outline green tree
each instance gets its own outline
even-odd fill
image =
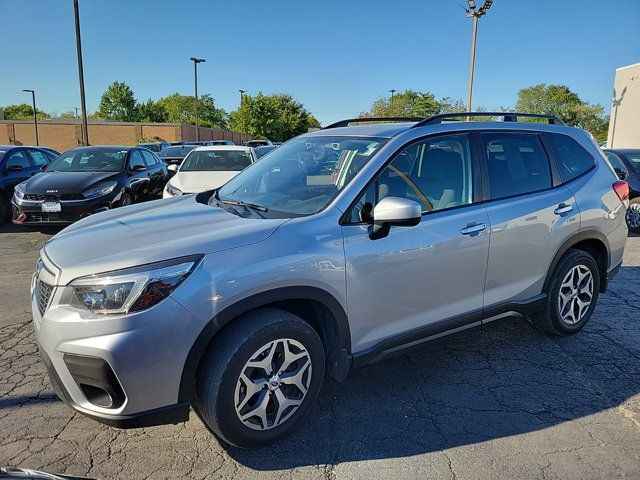
[[[539,84],[519,90],[516,105],[516,111],[540,114],[554,115],[569,125],[579,127],[591,132],[598,141],[606,140],[609,118],[605,115],[604,108],[598,104],[592,104],[583,100],[566,86],[562,85],[555,85]]]
[[[442,112],[444,106],[443,101],[438,101],[432,92],[419,92],[411,90],[406,91],[395,94],[392,101],[390,96],[378,98],[373,102],[369,111],[361,114],[361,117],[409,117],[422,118]]]
[[[166,113],[166,117],[165,121],[176,123],[195,124],[195,97],[191,96],[186,96],[175,93],[175,94],[159,99],[156,103],[159,107],[164,109]],[[210,94],[205,94],[200,96],[198,108],[199,125],[208,127],[224,129],[228,127],[228,115],[224,110],[216,107],[213,99]]]
[[[306,132],[311,128],[320,128],[319,122],[304,106],[301,102],[295,100],[291,95],[281,94],[265,95],[260,91],[256,96],[244,95],[242,106],[230,114],[229,123],[232,130],[248,132],[252,137],[268,139],[274,141],[281,142]]]
[[[33,120],[33,107],[25,103],[15,105],[8,105],[5,107],[3,107],[5,119],[8,120]],[[43,111],[37,108],[37,115],[38,119],[50,118],[50,115]]]
[[[152,99],[148,99],[146,103],[140,103],[138,106],[138,115],[139,121],[146,122],[162,123],[167,121],[168,115],[165,107],[158,102],[154,102]]]
[[[75,111],[66,111],[56,115],[57,118],[66,119],[73,119],[77,118],[76,115]]]
[[[96,115],[100,118],[108,120],[112,120],[133,122],[138,120],[138,106],[132,90],[126,83],[115,81],[110,85],[102,96]]]

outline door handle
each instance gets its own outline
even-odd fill
[[[461,229],[461,234],[466,235],[474,236],[478,234],[482,231],[486,229],[486,224],[482,223],[478,224],[474,222],[470,222],[465,228]]]
[[[553,212],[557,215],[562,215],[570,212],[574,209],[572,205],[567,205],[563,203],[561,203]]]

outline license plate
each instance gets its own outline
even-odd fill
[[[41,208],[43,212],[60,212],[61,210],[61,204],[58,202],[44,202],[41,204]]]

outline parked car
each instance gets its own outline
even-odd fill
[[[630,204],[627,210],[626,219],[629,230],[635,233],[640,233],[640,149],[606,149],[604,152],[619,178],[627,182],[630,189]]]
[[[244,146],[253,147],[253,148],[261,146],[270,146],[274,144],[269,140],[251,140],[249,141],[244,142]]]
[[[9,145],[5,146],[0,145],[0,225],[5,222],[11,217],[11,205],[10,201],[14,191],[15,186],[23,182],[39,172],[55,158],[55,155],[47,148],[18,146]]]
[[[52,158],[54,158],[60,155],[60,152],[52,148],[46,147],[35,147],[48,152],[54,157]]]
[[[255,147],[255,149],[256,155],[258,159],[277,148],[274,144],[270,146],[263,146]]]
[[[151,151],[157,153],[161,152],[163,149],[168,147],[171,145],[167,142],[163,142],[157,141],[159,142],[144,142],[138,143],[138,147],[146,148]]]
[[[154,153],[144,148],[115,146],[103,147],[78,147],[62,154],[48,165],[44,170],[16,186],[12,200],[14,223],[23,225],[44,224],[68,224],[96,213],[150,199],[160,195],[168,178],[167,167]]]
[[[188,193],[197,193],[221,187],[241,171],[257,160],[257,156],[253,148],[238,146],[208,146],[206,147],[197,147],[186,156],[180,166],[170,164],[168,168],[177,172],[166,185],[163,194],[163,198],[169,198]]]
[[[628,184],[618,178],[589,134],[548,116],[549,124],[516,122],[526,114],[462,113],[466,116],[506,117],[504,122],[451,122],[461,114],[438,115],[416,122],[346,126],[358,120],[345,121],[295,138],[238,174],[218,190],[101,213],[75,223],[43,245],[32,286],[32,306],[37,342],[50,377],[64,402],[96,420],[123,427],[186,421],[192,401],[205,424],[225,441],[242,448],[268,444],[291,432],[310,412],[326,375],[343,380],[351,369],[378,361],[434,339],[516,314],[526,315],[544,330],[555,335],[574,335],[589,321],[598,300],[621,265],[626,238],[625,207],[628,202]]]
[[[198,146],[194,145],[188,145],[178,145],[167,147],[157,154],[161,160],[168,165],[173,165],[171,164],[179,165],[187,154],[192,150]]]
[[[213,146],[218,145],[227,145],[231,146],[235,145],[234,141],[230,140],[212,140],[207,142],[207,145]]]

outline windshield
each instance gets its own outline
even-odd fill
[[[286,215],[300,216],[317,213],[333,200],[337,195],[375,154],[387,139],[354,137],[322,137],[304,137],[292,140],[272,152],[240,173],[219,190],[217,197],[223,201],[239,201],[259,206]]]
[[[195,171],[240,171],[247,167],[251,164],[251,156],[249,152],[240,150],[204,150],[200,151],[192,151],[184,160],[180,168],[180,172]]]
[[[157,154],[162,158],[172,157],[173,158],[183,158],[192,150],[197,146],[173,146],[163,149]]]
[[[625,154],[625,158],[633,165],[636,170],[636,171],[640,171],[640,154]]]
[[[162,145],[158,143],[140,143],[142,144],[138,144],[138,146],[146,148],[154,152],[160,152],[161,150]]]
[[[78,172],[100,171],[107,172],[115,172],[122,171],[124,167],[124,161],[128,152],[119,148],[109,149],[102,148],[98,149],[85,149],[83,148],[66,152],[50,163],[45,171]]]

